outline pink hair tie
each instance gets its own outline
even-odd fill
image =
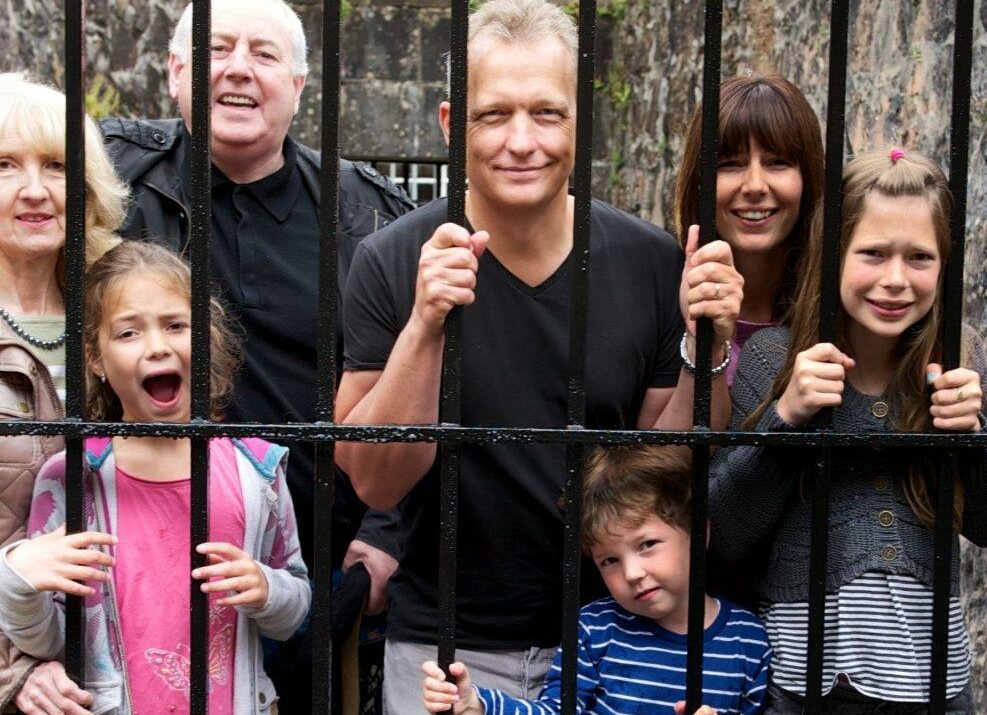
[[[905,156],[905,150],[895,147],[890,150],[890,159],[892,164],[896,164],[898,160]]]

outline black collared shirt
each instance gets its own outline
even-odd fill
[[[226,418],[232,422],[261,422],[276,423],[314,420],[317,376],[316,369],[316,318],[318,311],[319,228],[317,202],[306,187],[297,165],[297,152],[290,142],[284,143],[284,166],[269,176],[248,184],[235,184],[214,166],[212,172],[211,276],[242,331],[244,363],[237,377],[233,401]],[[313,455],[309,445],[293,445],[289,481],[296,504],[312,504]],[[309,552],[310,533],[302,533],[303,550]],[[311,531],[308,518],[298,520],[303,532]]]

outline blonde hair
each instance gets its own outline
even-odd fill
[[[587,551],[611,534],[618,525],[633,528],[651,517],[657,517],[673,527],[690,533],[691,505],[690,470],[685,451],[680,447],[668,445],[637,445],[606,448],[600,447],[594,448],[587,457],[584,469],[581,522],[582,526],[581,536],[583,548]]]
[[[886,390],[892,402],[891,423],[899,431],[926,432],[932,428],[926,381],[926,365],[943,360],[939,338],[942,320],[942,296],[945,268],[950,252],[950,218],[953,202],[946,177],[936,162],[916,152],[882,151],[863,153],[850,161],[843,171],[842,192],[843,198],[840,242],[841,268],[848,245],[866,209],[868,197],[873,193],[891,198],[918,197],[926,201],[930,209],[940,263],[936,297],[928,314],[907,329],[901,336],[893,373]],[[824,246],[823,225],[824,212],[820,209],[815,215],[793,304],[784,321],[789,327],[791,338],[788,354],[767,398],[744,422],[744,429],[752,429],[769,404],[781,396],[792,378],[796,356],[819,342],[819,310],[822,284]],[[924,465],[909,466],[905,492],[910,506],[921,522],[930,528],[934,523],[934,511],[925,482],[931,471]],[[837,315],[837,348],[849,353],[846,315],[841,305]],[[954,527],[960,529],[964,500],[962,485],[958,485],[954,505]]]
[[[91,365],[99,356],[99,332],[103,317],[104,301],[108,293],[119,288],[130,274],[159,277],[163,283],[191,300],[191,272],[186,262],[170,250],[160,245],[141,241],[128,240],[121,243],[104,254],[87,272],[83,336],[87,364]],[[214,420],[220,420],[233,390],[233,376],[241,361],[239,341],[232,332],[225,310],[215,298],[210,298],[210,391],[211,415]],[[119,399],[109,384],[100,381],[92,370],[86,370],[87,419],[116,421],[122,418],[123,410]]]
[[[23,73],[2,73],[0,77],[0,143],[65,161],[65,96],[54,88],[28,80]],[[115,232],[123,222],[129,190],[116,174],[105,151],[100,133],[92,119],[86,115],[84,121],[86,168],[86,264],[89,265],[120,241]],[[64,290],[64,273],[65,253],[63,247],[56,268],[56,272],[59,288]]]

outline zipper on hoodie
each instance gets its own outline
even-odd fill
[[[111,578],[107,581],[110,597],[110,604],[116,617],[115,619],[111,619],[107,616],[108,625],[112,625],[120,659],[120,665],[124,683],[127,711],[133,713],[133,700],[130,685],[126,653],[120,629],[120,614],[116,595],[114,578],[111,573]],[[97,521],[96,525],[98,531],[100,526],[100,516],[102,512],[102,499],[100,477],[98,471],[90,468],[93,486],[93,498]],[[106,523],[105,514],[103,516],[103,527]]]

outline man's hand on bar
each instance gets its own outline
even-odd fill
[[[446,223],[438,227],[432,236],[422,247],[417,276],[415,301],[412,316],[430,329],[441,333],[447,314],[455,306],[472,304],[475,299],[476,274],[478,269],[478,260],[485,250],[489,239],[487,232],[481,231],[471,235],[467,229],[452,223]]]

